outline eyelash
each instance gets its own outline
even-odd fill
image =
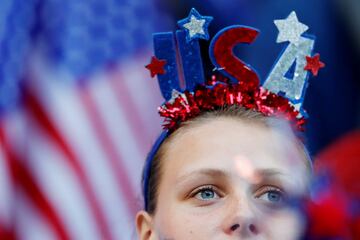
[[[212,191],[220,197],[221,197],[221,195],[215,186],[211,185],[204,185],[206,186],[202,186],[196,189],[189,194],[191,198],[193,198],[200,193],[205,191],[208,190]]]
[[[273,202],[269,201],[265,201],[268,203],[272,205],[278,205],[279,203],[283,203],[286,197],[286,194],[281,188],[273,186],[264,186],[255,192],[255,199],[262,199],[262,197],[263,195],[268,193],[275,192],[280,195],[279,198],[280,196],[279,202],[277,201]]]
[[[269,185],[268,185],[260,187],[256,192],[255,190],[255,199],[260,199],[260,197],[267,193],[274,192],[276,192],[280,194],[282,198],[286,198],[286,194],[281,188]],[[220,198],[222,198],[224,196],[218,192],[220,191],[215,186],[211,185],[206,185],[204,186],[198,187],[198,188],[192,191],[189,195],[190,198],[196,198],[197,195],[203,192],[208,190],[213,192]],[[215,198],[207,200],[197,198],[198,200],[205,201],[209,201],[215,199]]]
[[[257,193],[254,195],[256,195],[255,197],[261,196],[263,194],[269,192],[274,191],[278,192],[282,194],[285,194],[283,190],[281,188],[269,185],[265,186],[263,186],[258,190],[254,193]]]

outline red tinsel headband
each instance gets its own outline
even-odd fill
[[[173,90],[173,98],[159,107],[159,112],[161,116],[165,118],[164,124],[164,128],[168,129],[171,131],[176,130],[180,123],[197,116],[202,112],[214,110],[224,106],[237,105],[260,112],[266,116],[273,116],[278,114],[287,119],[293,121],[298,129],[302,131],[306,120],[303,116],[300,116],[300,112],[293,107],[288,99],[271,92],[262,87],[254,88],[249,88],[244,84],[233,84],[223,81],[219,81],[219,77],[215,76],[212,76],[213,83],[204,85],[197,85],[193,93],[186,90],[182,93]]]

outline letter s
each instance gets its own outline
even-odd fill
[[[221,72],[225,75],[238,82],[246,84],[246,86],[250,88],[259,86],[259,78],[256,72],[247,64],[235,56],[233,52],[233,48],[240,43],[245,43],[249,44],[253,42],[256,38],[259,33],[259,31],[255,29],[239,25],[234,25],[228,27],[221,30],[215,35],[210,44],[209,51],[210,58],[215,67]]]

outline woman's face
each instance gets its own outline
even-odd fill
[[[240,239],[267,239],[286,240],[297,239],[302,231],[302,224],[301,219],[297,212],[286,204],[286,199],[305,194],[307,182],[307,170],[304,157],[290,131],[283,129],[273,129],[229,118],[218,118],[194,125],[180,132],[175,137],[168,146],[162,159],[162,173],[158,191],[157,209],[152,216],[143,211],[137,215],[137,225],[140,239],[209,240]]]

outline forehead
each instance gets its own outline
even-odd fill
[[[253,169],[277,169],[287,174],[291,174],[294,167],[299,164],[303,164],[304,160],[300,152],[296,146],[296,142],[292,132],[287,129],[273,129],[257,123],[252,123],[230,118],[219,118],[204,121],[187,127],[177,134],[168,145],[164,155],[163,167],[165,171],[175,174],[203,168],[209,168],[233,170],[240,166],[244,168],[249,167]]]

